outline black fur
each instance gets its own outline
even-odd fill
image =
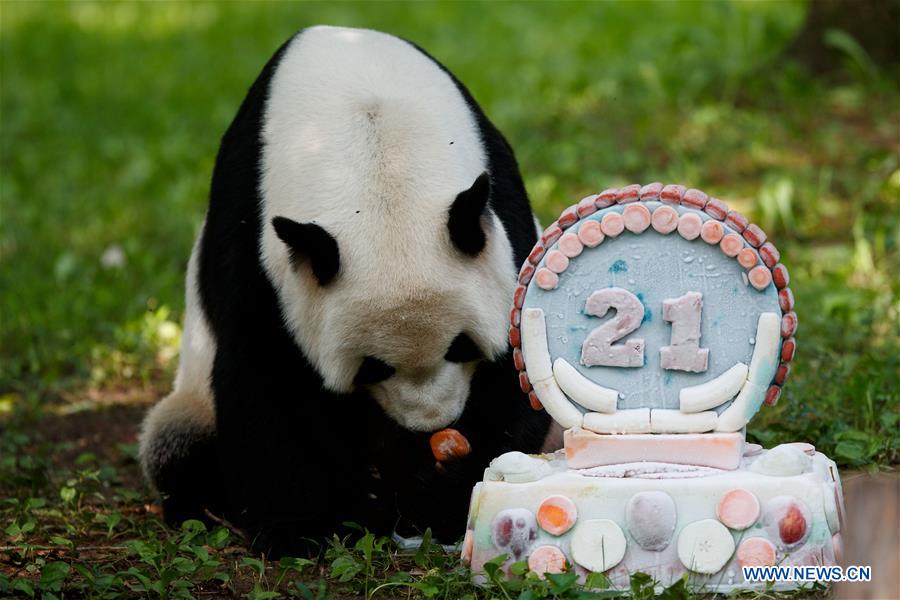
[[[490,195],[490,176],[486,173],[482,173],[476,180],[469,189],[459,193],[448,211],[448,228],[451,240],[456,247],[464,253],[470,256],[477,256],[484,248],[486,241],[482,220]]]
[[[337,274],[340,267],[340,255],[337,243],[333,236],[320,226],[314,223],[299,223],[288,218],[279,216],[272,219],[272,224],[278,236],[290,249],[291,263],[297,265],[305,259],[309,261],[313,273],[321,285],[327,285]]]
[[[481,350],[468,335],[461,333],[455,337],[443,358],[450,362],[461,363],[475,361],[485,358],[484,354]]]
[[[545,413],[532,411],[521,393],[509,353],[495,363],[481,363],[473,380],[468,405],[455,427],[472,443],[470,456],[437,468],[429,447],[429,434],[406,431],[386,416],[374,400],[359,392],[343,396],[324,390],[321,379],[284,326],[276,293],[266,276],[257,250],[262,229],[259,188],[263,110],[272,76],[288,44],[284,44],[268,62],[250,90],[222,140],[213,175],[208,214],[200,249],[199,279],[202,303],[217,343],[212,379],[217,421],[217,464],[195,465],[199,459],[184,462],[183,470],[213,472],[225,491],[223,515],[244,529],[255,550],[277,555],[302,552],[321,539],[344,531],[343,521],[359,522],[377,533],[413,534],[430,526],[439,539],[452,543],[462,535],[471,486],[480,479],[488,460],[511,449],[537,452],[551,421]],[[536,234],[526,194],[511,147],[483,113],[464,86],[454,79],[480,128],[492,184],[490,208],[502,221],[515,253],[509,258],[518,268],[534,244]],[[167,517],[172,521],[195,513],[207,499],[187,484],[191,473],[171,479],[176,485],[162,489],[180,509]],[[348,421],[339,428],[321,424]],[[349,410],[360,416],[346,421]]]
[[[354,379],[354,385],[358,386],[375,384],[383,381],[389,378],[395,373],[396,369],[377,358],[371,357],[365,357]]]
[[[218,464],[218,447],[215,433],[192,427],[170,429],[158,439],[153,441],[145,451],[151,470],[147,474],[155,488],[162,491],[162,508],[167,521],[173,523],[194,519],[210,523],[206,510],[214,514],[222,512],[225,505],[225,489],[218,468],[210,468]]]

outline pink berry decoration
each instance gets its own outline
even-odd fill
[[[687,189],[683,186],[671,184],[665,186],[660,192],[659,198],[661,202],[669,204],[680,204],[682,197]]]
[[[704,209],[708,200],[708,195],[700,190],[694,189],[690,189],[685,192],[682,198],[681,204],[700,210]]]
[[[758,256],[755,250],[745,247],[738,252],[737,259],[739,264],[746,269],[749,269],[757,265],[758,261]]]
[[[601,223],[601,229],[604,234],[611,237],[615,237],[619,235],[623,232],[625,224],[624,225],[624,220],[621,214],[615,212],[611,212],[603,216]]]
[[[563,273],[568,267],[570,262],[568,257],[559,250],[552,250],[546,254],[545,267],[554,273]],[[539,278],[538,285],[543,286]],[[538,277],[540,277],[540,269],[538,272]]]
[[[758,225],[754,224],[749,224],[742,233],[744,237],[753,247],[758,248],[766,241],[767,237],[766,235]]]
[[[748,278],[752,286],[760,291],[764,289],[772,282],[772,276],[770,271],[763,265],[759,265],[750,270],[748,274]]]
[[[754,494],[744,488],[736,488],[725,493],[721,498],[717,507],[717,514],[720,521],[728,527],[735,530],[743,530],[748,528],[756,522],[760,513],[760,503]]]
[[[655,231],[664,234],[668,234],[674,231],[678,225],[678,212],[670,206],[663,205],[654,210],[651,219],[651,223]]]
[[[617,203],[623,204],[635,202],[639,200],[639,195],[641,186],[636,184],[632,184],[621,189],[617,197]]]
[[[659,182],[655,182],[646,185],[641,188],[639,195],[641,201],[653,201],[658,200],[660,192],[663,188],[663,184]]]
[[[578,237],[585,247],[593,248],[602,243],[605,237],[604,233],[602,232],[601,225],[598,221],[593,220],[589,220],[583,222],[580,226],[578,232]]]
[[[766,505],[763,517],[763,525],[772,539],[779,540],[787,547],[796,546],[803,542],[809,534],[809,527],[812,522],[810,511],[801,499],[790,496],[777,496],[769,501]]]
[[[702,220],[699,215],[692,213],[686,213],[679,217],[677,229],[680,235],[687,240],[695,240],[700,234],[700,230],[702,226]]]
[[[750,222],[744,215],[735,211],[729,211],[725,218],[725,224],[739,233],[743,232]]]
[[[500,511],[492,522],[492,541],[497,550],[508,553],[517,560],[521,559],[527,552],[537,538],[537,525],[533,514],[526,509],[517,508]]]
[[[573,258],[581,254],[583,250],[583,244],[575,233],[568,232],[559,239],[558,248],[566,257]]]
[[[543,268],[538,270],[535,276],[536,285],[542,289],[547,290],[551,290],[556,288],[560,279],[557,274],[547,268]]]
[[[537,517],[538,522],[542,529],[553,535],[558,536],[563,534],[570,530],[575,523],[577,518],[577,508],[573,501],[566,497],[561,495],[554,495],[545,499],[538,508]]]
[[[646,230],[650,225],[651,221],[651,215],[649,210],[644,204],[629,204],[623,211],[624,227],[633,233],[639,234]]]
[[[709,198],[704,209],[707,214],[718,220],[724,220],[728,212],[728,208],[726,203],[716,198]]]
[[[709,244],[718,244],[724,236],[724,226],[718,221],[712,219],[705,221],[701,227],[700,236],[703,241]]]
[[[755,537],[743,540],[737,550],[736,555],[737,561],[740,567],[765,566],[771,566],[775,564],[776,560],[776,547],[768,540],[761,537]]]
[[[584,198],[576,204],[576,212],[579,218],[583,218],[592,214],[598,210],[595,203],[597,196],[593,195]]]
[[[743,240],[739,235],[731,233],[724,236],[720,243],[720,248],[724,254],[730,257],[736,257],[743,247]]]
[[[550,545],[544,545],[535,549],[528,558],[528,566],[530,570],[542,577],[548,573],[555,574],[564,573],[566,565],[566,556],[558,547]]]

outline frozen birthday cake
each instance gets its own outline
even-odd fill
[[[841,550],[842,496],[836,464],[807,443],[786,444],[767,450],[745,441],[745,426],[762,406],[777,403],[795,352],[797,321],[788,273],[777,250],[758,226],[699,190],[658,183],[607,190],[566,209],[545,231],[521,269],[511,312],[510,338],[522,389],[535,410],[545,409],[564,429],[564,449],[554,454],[531,456],[513,452],[495,458],[473,491],[462,555],[478,577],[485,562],[505,553],[508,565],[523,560],[538,574],[573,570],[583,576],[603,571],[615,586],[627,586],[630,575],[640,570],[664,587],[687,575],[690,586],[710,591],[763,588],[767,583],[745,580],[741,567],[778,565],[836,565]]]

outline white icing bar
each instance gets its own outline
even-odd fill
[[[574,401],[587,409],[603,413],[615,413],[619,393],[615,390],[603,387],[594,383],[578,372],[576,368],[562,358],[557,358],[553,364],[553,374],[560,388]]]
[[[733,470],[739,465],[743,452],[743,437],[741,433],[657,434],[613,435],[601,435],[581,429],[564,430],[564,443],[567,465],[574,470],[604,465],[617,465],[634,462],[662,462]]]
[[[684,413],[678,410],[668,409],[652,409],[650,413],[650,432],[655,433],[701,433],[715,430],[717,422],[717,413],[713,411],[708,411],[692,413]]]
[[[766,388],[747,380],[743,386],[734,401],[718,418],[716,431],[723,432],[735,432],[742,428],[758,410],[765,396]]]
[[[762,313],[759,317],[755,341],[755,346],[750,363],[749,369],[748,380],[765,388],[771,383],[778,365],[778,356],[780,352],[780,324],[781,320],[778,314],[771,312]]]
[[[582,427],[593,432],[607,434],[646,433],[651,431],[650,408],[633,409],[621,410],[611,414],[595,413],[586,413],[583,418]],[[563,427],[571,427],[569,424]]]
[[[554,378],[550,377],[541,381],[532,382],[534,390],[544,408],[557,423],[564,428],[571,428],[581,425],[583,416],[580,410],[573,405],[559,387]]]
[[[543,310],[539,308],[527,308],[522,311],[521,318],[522,349],[527,373],[532,383],[551,378],[553,373],[547,341],[545,319]]]
[[[748,368],[746,364],[739,362],[717,377],[700,385],[682,388],[679,393],[680,405],[680,411],[687,413],[694,413],[707,410],[717,406],[734,397],[740,390],[747,378]]]

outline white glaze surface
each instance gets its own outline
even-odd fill
[[[580,405],[592,411],[604,413],[615,413],[619,395],[617,391],[596,384],[580,374],[574,367],[562,358],[557,358],[553,364],[553,374],[560,388],[574,401]]]
[[[714,411],[708,411],[692,413],[685,413],[678,410],[666,409],[652,409],[650,415],[650,429],[652,433],[700,433],[712,431],[716,428],[718,414]]]
[[[744,458],[738,471],[725,471],[659,463],[636,463],[581,470],[568,470],[560,453],[536,457],[548,465],[549,474],[537,481],[519,484],[488,481],[483,484],[475,505],[477,514],[470,518],[474,532],[473,568],[477,573],[486,561],[501,553],[491,543],[490,523],[497,513],[507,508],[523,508],[535,515],[542,501],[552,495],[565,495],[577,505],[578,515],[575,527],[559,537],[540,530],[533,546],[555,545],[572,561],[572,536],[581,524],[590,520],[609,520],[624,530],[626,546],[621,562],[606,572],[616,587],[627,587],[630,573],[641,570],[667,586],[673,583],[686,572],[677,548],[681,533],[693,522],[716,519],[719,500],[730,490],[740,487],[749,490],[758,498],[763,511],[780,507],[786,495],[803,508],[808,530],[800,543],[787,544],[779,539],[779,529],[760,520],[744,531],[726,530],[733,541],[732,550],[723,547],[724,567],[709,576],[691,571],[689,582],[690,587],[723,593],[736,589],[764,589],[766,584],[744,582],[733,549],[743,538],[758,537],[769,539],[776,547],[778,564],[836,564],[828,514],[831,504],[825,497],[835,495],[835,484],[828,475],[829,459],[817,453],[807,471],[795,476],[770,476],[752,472],[751,465],[768,451]],[[674,503],[676,520],[670,543],[662,550],[649,550],[642,547],[628,525],[627,508],[634,497],[644,493],[669,495]],[[653,518],[645,531],[637,531],[643,541],[666,536],[654,530]],[[583,578],[587,572],[581,566],[575,570]],[[722,544],[722,540],[713,539],[712,544]],[[711,567],[697,566],[708,571]],[[786,583],[781,589],[792,587]]]
[[[523,357],[529,377],[533,383],[552,377],[552,367],[547,344],[544,310],[537,308],[527,308],[522,311],[521,318],[521,333]]]
[[[580,426],[583,418],[581,411],[572,404],[559,387],[553,377],[544,380],[532,383],[535,392],[544,407],[553,419],[563,427],[568,428]]]
[[[596,413],[588,413],[583,416],[582,428],[598,433],[607,434],[650,433],[650,408],[638,408],[634,409],[620,410],[612,414]]]
[[[748,380],[760,386],[767,387],[772,382],[778,363],[778,356],[781,344],[780,327],[781,318],[777,313],[769,312],[760,313],[758,321],[754,348],[749,367]]]
[[[748,372],[748,365],[739,362],[716,378],[699,385],[682,388],[679,393],[680,407],[681,412],[691,413],[709,410],[733,398],[740,390],[747,378]]]
[[[750,419],[757,411],[765,396],[766,388],[753,383],[747,379],[734,401],[718,418],[716,432],[735,432],[744,427]]]

